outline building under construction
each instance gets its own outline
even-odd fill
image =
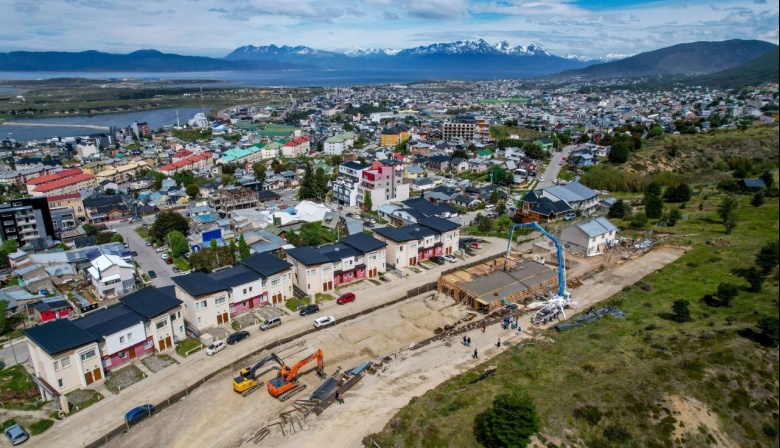
[[[228,188],[212,193],[209,198],[209,205],[213,208],[223,217],[228,213],[235,210],[239,210],[257,208],[259,203],[257,192],[244,188]]]
[[[455,300],[478,311],[490,312],[504,305],[502,297],[514,303],[523,304],[531,302],[533,297],[539,294],[543,294],[558,287],[558,279],[556,270],[539,263],[510,256],[506,258],[499,258],[481,263],[474,266],[439,276],[437,291],[451,297]]]

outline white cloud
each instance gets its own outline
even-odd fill
[[[513,44],[538,44],[557,54],[574,53],[595,56],[618,52],[634,53],[694,40],[762,39],[778,43],[778,3],[758,0],[660,1],[603,10],[583,9],[571,0],[331,0],[135,0],[131,3],[112,0],[14,0],[0,15],[0,51],[25,50],[49,50],[78,51],[89,49],[127,53],[142,48],[154,48],[167,52],[222,56],[243,44],[264,45],[270,44],[305,45],[320,49],[337,49],[377,47],[401,48],[457,40],[483,38],[491,42],[506,40]]]

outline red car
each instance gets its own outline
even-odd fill
[[[355,296],[353,293],[349,292],[340,296],[337,300],[337,304],[344,304],[352,302],[355,300]]]
[[[172,258],[168,258],[165,260],[166,264],[173,264],[173,260]]]

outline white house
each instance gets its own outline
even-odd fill
[[[560,236],[561,241],[567,250],[574,253],[585,256],[593,256],[602,254],[615,243],[616,234],[619,229],[603,216],[592,220],[575,223],[563,229]]]
[[[116,255],[104,254],[91,261],[91,266],[86,270],[97,293],[102,299],[120,296],[135,290],[135,269],[133,265],[125,261],[120,257]]]

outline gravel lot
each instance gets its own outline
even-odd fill
[[[118,393],[118,392],[143,379],[144,379],[144,374],[139,368],[132,364],[130,364],[115,371],[112,371],[105,381],[105,385],[108,390],[114,393]]]
[[[171,357],[167,355],[151,355],[142,359],[142,363],[152,372],[155,373],[171,365],[176,364],[176,361]]]

